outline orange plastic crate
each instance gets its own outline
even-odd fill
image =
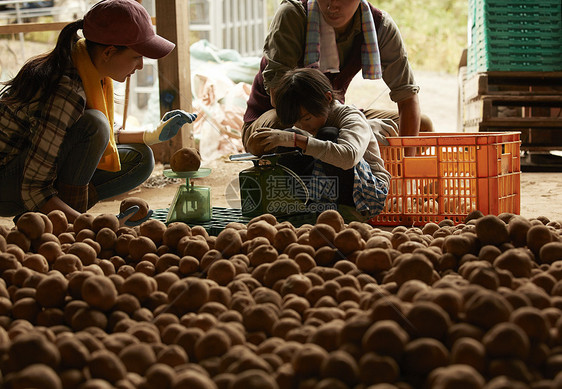
[[[499,214],[505,212],[520,214],[520,132],[502,132],[500,133],[436,133],[414,137],[388,138],[390,145],[381,147],[381,152],[386,168],[392,175],[388,194],[383,212],[369,221],[371,225],[388,226],[421,226],[430,222],[438,223],[445,219],[450,219],[456,224],[464,222],[465,217],[474,210],[479,210],[485,214]],[[404,156],[404,147],[416,147],[416,156]]]

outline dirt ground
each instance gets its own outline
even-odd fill
[[[457,132],[457,97],[458,84],[456,75],[425,72],[417,72],[416,77],[421,88],[420,95],[421,110],[433,120],[437,132]],[[552,220],[562,220],[562,173],[537,173],[523,172],[521,176],[521,215],[528,218],[545,216]],[[211,168],[212,172],[209,177],[197,179],[195,185],[211,186],[211,204],[216,207],[239,208],[240,204],[238,193],[238,172],[251,166],[251,162],[230,162],[226,156],[217,160],[203,162],[203,166]],[[94,214],[109,213],[118,213],[120,202],[125,198],[131,196],[141,197],[147,200],[152,209],[162,209],[170,207],[181,181],[167,178],[161,173],[165,167],[158,163],[153,174],[146,184],[128,193],[100,202],[89,211]],[[347,103],[363,107],[382,107],[393,108],[393,104],[388,98],[388,91],[383,83],[378,81],[367,81],[357,78],[352,83],[347,94]],[[10,218],[0,218],[0,224],[14,226]]]

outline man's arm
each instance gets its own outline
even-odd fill
[[[397,103],[399,114],[399,136],[418,136],[420,131],[421,113],[418,96],[417,94],[409,98],[401,101]]]

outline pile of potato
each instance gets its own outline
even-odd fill
[[[448,220],[418,228],[396,227],[390,232],[357,221],[347,225],[335,210],[319,214],[316,224],[297,227],[268,215],[257,216],[246,225],[232,222],[217,236],[209,236],[204,228],[150,219],[137,227],[120,227],[116,216],[83,214],[71,225],[60,211],[47,214],[25,213],[12,229],[0,229],[0,387],[9,389],[32,388],[260,389],[279,388],[317,389],[464,388],[509,389],[526,388],[562,388],[562,247],[560,223],[541,217],[530,219],[511,214],[485,216],[476,211],[468,216],[464,224],[454,225]]]

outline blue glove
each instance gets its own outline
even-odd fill
[[[143,140],[145,144],[150,145],[168,140],[175,136],[183,125],[187,123],[192,123],[197,117],[197,115],[193,113],[188,113],[181,110],[173,110],[164,114],[158,126],[153,131],[145,131],[143,135]]]
[[[140,208],[136,205],[134,205],[117,215],[119,221],[119,225],[123,227],[123,225],[131,227],[139,225],[148,220],[152,216],[153,212],[152,210],[149,210],[147,214],[144,218],[134,221],[129,220],[132,216],[138,212]]]

